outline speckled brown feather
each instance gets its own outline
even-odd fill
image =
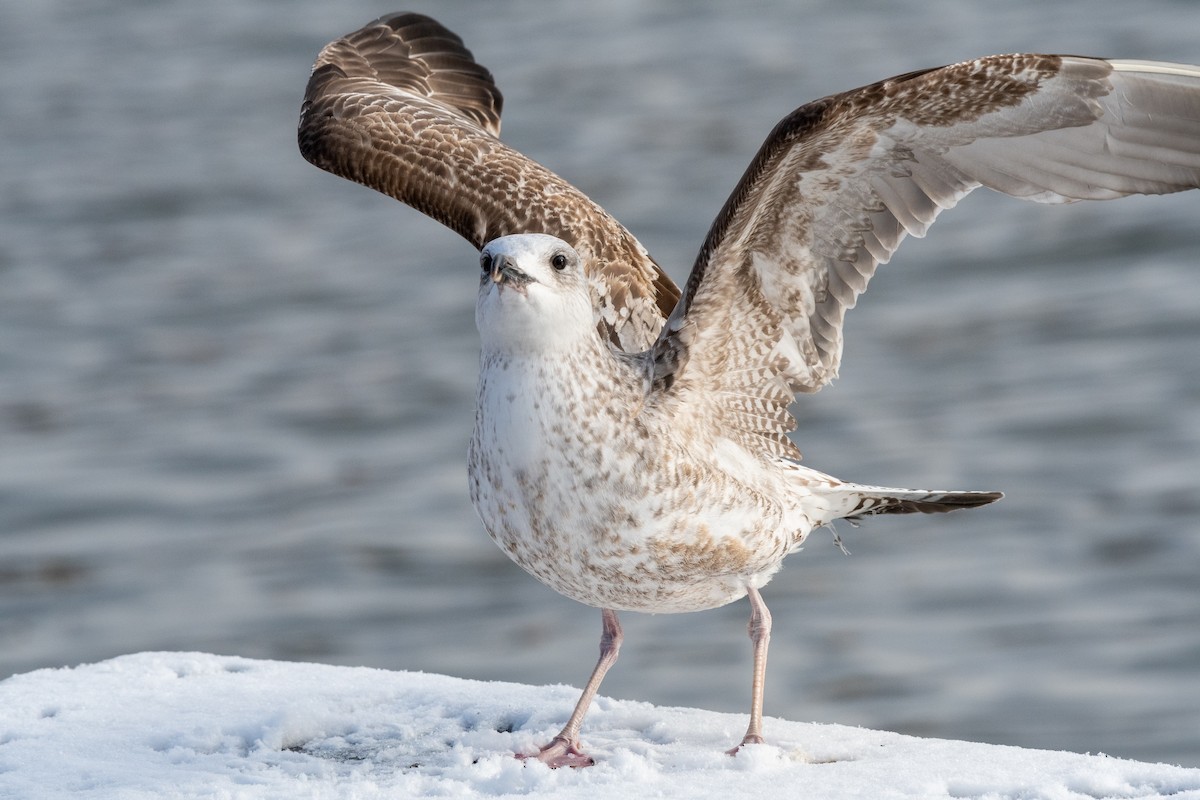
[[[1028,199],[1057,202],[1184,190],[1200,183],[1200,122],[1193,67],[1031,54],[996,56],[902,75],[799,107],[773,130],[709,230],[678,305],[679,291],[627,230],[569,183],[498,141],[501,98],[489,72],[476,62],[457,36],[426,16],[401,14],[382,18],[328,45],[317,58],[302,110],[298,141],[305,157],[322,168],[391,195],[451,227],[477,247],[509,233],[548,233],[569,242],[583,257],[599,333],[629,355],[645,351],[647,402],[685,418],[719,419],[731,439],[766,456],[800,457],[787,435],[796,426],[788,410],[796,393],[815,392],[836,376],[842,355],[844,315],[907,234],[922,235],[939,213],[981,185]]]
[[[1195,67],[1024,54],[992,57],[903,75],[805,105],[783,119],[768,137],[710,229],[677,305],[651,355],[651,403],[671,406],[677,414],[727,419],[731,437],[772,455],[799,455],[786,435],[795,425],[787,410],[796,392],[815,392],[835,377],[841,360],[843,319],[881,263],[886,263],[906,234],[922,235],[938,214],[981,185],[1028,199],[1057,202],[1184,190],[1200,184],[1200,71]]]
[[[676,286],[625,228],[568,182],[499,141],[501,98],[490,73],[476,62],[459,37],[431,19],[414,13],[385,16],[327,45],[317,57],[302,107],[298,136],[301,153],[316,166],[390,195],[453,229],[478,248],[500,236],[516,233],[548,233],[569,242],[584,256],[594,291],[597,320],[603,334],[627,352],[644,351],[653,341],[680,294]]]
[[[402,199],[484,247],[476,317],[482,340],[476,424],[467,453],[470,496],[491,538],[518,564],[558,593],[604,609],[600,658],[572,715],[553,741],[533,755],[552,767],[592,765],[578,743],[583,716],[621,645],[616,611],[684,612],[716,607],[749,595],[754,664],[750,723],[740,746],[762,742],[763,681],[772,620],[759,591],[812,531],[831,522],[879,514],[932,513],[985,505],[1002,497],[998,492],[926,491],[851,484],[797,464],[788,408],[796,392],[814,392],[834,378],[841,358],[843,316],[907,234],[922,235],[938,214],[980,185],[1048,203],[1177,190],[1200,186],[1200,71],[1198,67],[1053,56],[1000,56],[909,74],[809,104],[785,118],[773,131],[711,228],[680,301],[662,324],[675,290],[626,230],[568,184],[498,142],[500,94],[455,36],[425,17],[402,15],[383,19],[327,47],[317,61],[301,118],[300,147],[313,163]]]

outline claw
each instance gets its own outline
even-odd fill
[[[579,750],[579,731],[585,714],[605,674],[617,659],[623,638],[622,630],[615,611],[602,608],[602,632],[599,658],[591,676],[567,723],[557,736],[536,754],[514,754],[521,760],[535,758],[551,768],[564,767],[580,768],[595,765],[595,760]]]
[[[593,758],[587,755],[580,750],[577,742],[572,742],[559,735],[535,754],[516,753],[515,757],[522,760],[536,759],[553,769],[564,767],[579,768],[592,766],[596,763]]]
[[[726,751],[726,754],[730,756],[736,756],[743,746],[754,744],[762,744],[765,740],[761,735],[747,734],[740,744]]]

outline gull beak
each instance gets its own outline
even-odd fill
[[[493,259],[490,274],[490,278],[495,283],[502,283],[504,279],[504,264],[508,259],[502,256],[497,256]]]
[[[533,281],[530,277],[516,266],[516,262],[510,257],[506,255],[496,255],[492,262],[489,277],[495,284],[503,284],[508,283],[518,287]]]

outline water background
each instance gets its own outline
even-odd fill
[[[311,61],[324,42],[394,8],[375,2],[53,0],[0,5],[0,621],[0,676],[156,648],[442,672],[463,677],[582,684],[594,660],[600,617],[532,581],[487,541],[466,497],[464,455],[473,415],[475,253],[452,233],[389,199],[313,169],[296,152],[295,121]],[[854,556],[846,558],[819,532],[764,592],[776,618],[767,689],[768,714],[911,733],[1200,764],[1200,193],[1048,209],[979,193],[941,220],[926,241],[909,240],[850,317],[841,380],[801,405],[798,438],[808,464],[848,479],[919,487],[1005,490],[1004,502],[969,514],[881,519],[840,530]],[[897,73],[993,52],[1037,50],[1200,62],[1200,6],[1185,2],[867,2],[412,2],[461,33],[506,93],[504,139],[572,180],[627,224],[680,282],[710,221],[772,124],[801,102]],[[743,713],[749,698],[745,603],[679,617],[625,614],[626,646],[603,691],[614,696]]]

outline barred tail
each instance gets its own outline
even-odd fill
[[[822,491],[830,501],[831,509],[834,513],[826,523],[841,518],[854,520],[871,515],[913,513],[940,513],[990,504],[1004,496],[1001,492],[967,491],[932,491],[899,489],[851,484],[841,484]]]

